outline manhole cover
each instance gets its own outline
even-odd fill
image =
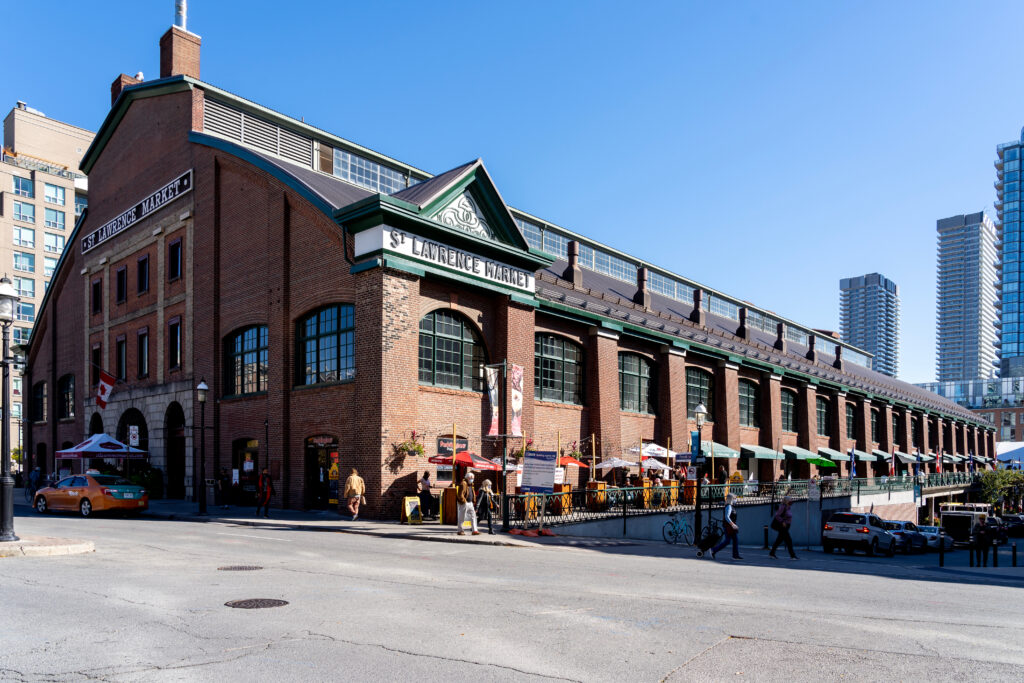
[[[225,603],[228,607],[244,609],[258,609],[284,606],[289,604],[287,601],[275,599],[245,599],[241,600],[236,600]]]
[[[217,570],[222,571],[248,571],[261,570],[264,568],[260,566],[236,565],[234,566],[226,566],[218,567]]]

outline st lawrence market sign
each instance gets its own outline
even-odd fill
[[[534,273],[446,244],[420,236],[386,225],[356,233],[355,256],[381,251],[387,251],[406,256],[425,263],[441,267],[446,270],[469,275],[504,287],[531,293],[535,292],[535,278]]]
[[[191,168],[184,173],[105,224],[82,238],[82,254],[89,251],[131,227],[139,221],[190,191],[193,185],[193,173]]]

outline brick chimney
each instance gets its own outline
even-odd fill
[[[139,78],[130,76],[122,73],[111,83],[111,106],[113,106],[123,89],[132,85],[142,82]]]
[[[690,320],[698,325],[703,326],[705,325],[705,312],[703,308],[703,290],[699,288],[695,288],[693,294],[693,309],[690,314]]]
[[[196,79],[200,79],[200,53],[201,37],[177,26],[173,26],[160,38],[160,78],[165,78],[177,75],[185,75]]]
[[[579,265],[579,242],[575,240],[569,240],[567,249],[568,255],[568,265],[563,274],[563,279],[571,282],[576,287],[582,287],[582,271]]]
[[[777,325],[777,338],[774,345],[774,348],[785,353],[787,350],[787,327],[785,323],[779,322]]]
[[[843,351],[843,347],[837,344],[835,347],[835,358],[833,366],[842,372],[844,369],[844,363],[842,353]]]
[[[808,350],[806,356],[807,359],[813,362],[818,362],[818,353],[816,349],[816,339],[815,335],[808,335]]]
[[[749,312],[747,307],[739,307],[739,325],[737,329],[736,335],[746,341],[751,341],[752,336],[748,321]]]

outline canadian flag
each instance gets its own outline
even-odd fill
[[[96,404],[102,409],[106,407],[107,402],[115,384],[115,378],[104,371],[99,371],[99,381],[97,387]]]

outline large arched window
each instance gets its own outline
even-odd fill
[[[740,425],[746,427],[759,427],[759,407],[758,384],[750,380],[744,379],[739,379],[738,384],[739,406],[739,417]]]
[[[419,330],[419,383],[430,385],[477,391],[484,391],[483,369],[486,362],[486,352],[481,339],[473,326],[462,314],[447,310],[436,310],[421,318]]]
[[[780,395],[782,426],[783,431],[790,432],[796,432],[798,428],[797,415],[797,396],[796,392],[788,390],[782,390]]]
[[[821,436],[831,436],[831,404],[829,400],[819,396],[816,400],[817,422],[817,434]]]
[[[706,418],[708,422],[713,422],[715,409],[714,400],[714,379],[711,373],[701,369],[692,367],[686,369],[686,391],[687,413],[689,418],[695,418],[694,410],[698,405],[703,404],[708,412]]]
[[[224,364],[225,371],[224,384],[224,395],[229,396],[263,392],[267,391],[268,367],[268,328],[262,324],[245,328],[228,337],[225,341]]]
[[[534,393],[537,400],[553,401],[583,405],[583,383],[584,357],[582,347],[570,341],[555,335],[537,333],[535,337],[535,360]]]
[[[639,355],[631,353],[619,353],[620,408],[624,411],[649,414],[655,414],[656,396],[656,369],[650,361]]]
[[[66,419],[75,417],[75,380],[74,375],[69,374],[61,377],[58,381],[58,419]]]
[[[301,385],[346,381],[355,378],[354,329],[354,306],[349,304],[337,304],[324,307],[302,318],[297,325],[297,382]]]

